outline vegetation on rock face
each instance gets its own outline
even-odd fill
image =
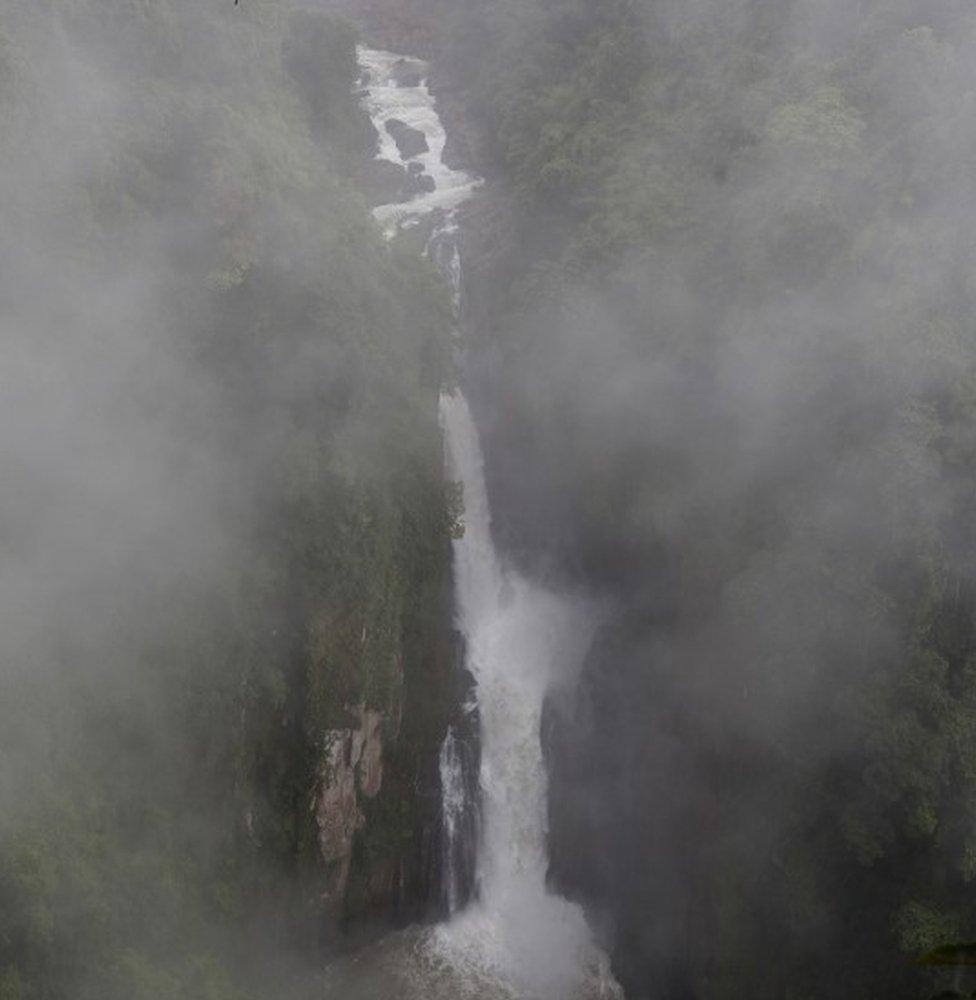
[[[923,997],[928,980],[911,956],[972,933],[976,730],[972,483],[976,475],[972,272],[973,128],[966,118],[973,80],[976,21],[968,4],[754,0],[679,2],[554,0],[429,4],[443,16],[438,85],[462,98],[485,138],[498,210],[484,209],[469,232],[468,305],[484,349],[474,399],[488,415],[489,484],[510,552],[549,565],[558,552],[565,572],[606,590],[619,610],[594,647],[578,699],[562,706],[551,749],[554,877],[614,927],[615,967],[633,997]]]
[[[7,7],[0,28],[0,193],[6,210],[0,243],[3,344],[0,528],[3,658],[0,674],[0,998],[17,1000],[281,997],[306,975],[297,952],[318,942],[325,877],[314,826],[314,798],[329,730],[350,724],[349,710],[363,704],[384,711],[385,777],[363,830],[344,918],[423,905],[420,835],[430,805],[416,796],[450,712],[449,541],[457,521],[456,498],[444,483],[436,398],[449,373],[450,300],[431,268],[410,246],[386,245],[349,177],[369,152],[370,134],[354,96],[354,33],[342,22],[266,0],[234,6],[174,0],[47,0]]]
[[[976,930],[976,589],[973,582],[976,368],[972,324],[975,17],[967,0],[402,0],[396,25],[414,8],[441,87],[463,102],[483,138],[499,213],[469,235],[472,398],[487,420],[492,501],[510,554],[585,580],[615,610],[594,646],[577,694],[550,707],[553,881],[607,919],[616,971],[634,998],[922,997],[944,981],[912,956],[944,957]],[[354,34],[346,23],[270,0],[224,5],[175,0],[43,0],[9,5],[0,24],[0,326],[0,556],[0,1000],[241,1000],[310,990],[300,952],[326,936],[323,895],[334,873],[323,864],[315,804],[331,742],[369,712],[382,713],[383,783],[362,803],[339,919],[409,914],[423,899],[425,785],[450,708],[449,538],[460,529],[457,488],[442,481],[436,393],[449,376],[449,299],[412,238],[383,242],[353,181],[373,140],[352,95]]]

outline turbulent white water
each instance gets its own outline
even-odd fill
[[[621,996],[579,907],[547,890],[547,783],[540,734],[544,698],[552,683],[573,673],[591,639],[593,611],[581,601],[549,592],[502,566],[495,550],[478,433],[461,392],[442,398],[441,413],[450,476],[464,484],[465,532],[453,550],[459,624],[466,641],[468,668],[475,678],[480,717],[482,824],[477,863],[479,892],[476,902],[435,929],[396,934],[327,972],[328,996],[383,1000],[594,1000]],[[426,85],[399,88],[391,78],[400,56],[361,48],[359,59],[368,74],[364,102],[381,136],[380,157],[404,163],[384,124],[393,117],[424,131],[431,151],[417,158],[437,184],[435,190],[409,202],[376,209],[377,218],[393,230],[439,210],[430,245],[458,298],[462,272],[453,213],[474,188],[477,179],[443,165],[444,132]],[[446,827],[449,838],[460,813],[464,791],[453,732],[440,755]]]
[[[433,932],[429,945],[443,961],[477,980],[503,984],[512,996],[565,1000],[617,995],[603,956],[595,946],[581,909],[546,889],[547,781],[541,745],[541,720],[544,697],[552,684],[575,669],[589,641],[593,622],[592,610],[578,601],[546,591],[500,566],[493,543],[478,435],[462,394],[443,398],[442,415],[451,474],[465,485],[465,535],[455,543],[455,581],[461,629],[467,642],[467,665],[476,680],[481,726],[481,781],[483,828],[478,858],[480,896],[476,903]]]
[[[443,161],[446,135],[425,80],[417,87],[398,86],[394,77],[397,64],[406,62],[418,68],[424,67],[418,60],[406,60],[397,54],[359,47],[358,53],[360,65],[367,75],[365,82],[364,104],[380,136],[379,158],[406,167],[412,162],[423,167],[423,172],[433,178],[435,189],[408,202],[385,205],[375,210],[374,215],[390,229],[406,224],[435,210],[452,211],[466,200],[477,185],[477,179],[465,172],[451,169]],[[424,132],[429,150],[413,157],[403,158],[386,125],[392,119]]]

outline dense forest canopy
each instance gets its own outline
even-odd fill
[[[268,0],[246,3],[33,1],[3,5],[0,38],[2,409],[0,757],[0,996],[5,1000],[283,996],[293,954],[317,943],[326,877],[311,805],[328,733],[348,724],[350,707],[390,711],[432,679],[449,622],[443,601],[452,521],[442,475],[436,396],[450,377],[448,296],[415,249],[386,245],[353,179],[371,152],[372,136],[355,97],[355,34],[350,24]],[[404,850],[416,823],[415,772],[443,733],[434,690],[404,721],[373,811],[380,813],[351,868],[349,909],[367,906],[365,878]]]
[[[341,930],[429,915],[431,775],[454,704],[448,543],[460,531],[457,489],[444,481],[436,399],[453,382],[451,298],[413,233],[386,241],[368,214],[374,135],[357,99],[356,34],[432,58],[432,80],[455,146],[489,182],[463,211],[465,383],[484,438],[496,534],[507,558],[533,577],[589,596],[606,612],[578,684],[553,692],[544,717],[552,888],[583,902],[629,999],[922,998],[969,981],[912,965],[915,955],[976,935],[976,289],[976,14],[968,0],[230,0],[5,0],[0,21],[0,462],[0,1000],[235,1000],[318,995],[314,972]],[[330,854],[327,808],[337,735],[364,732],[372,713],[382,722],[384,783],[375,798],[353,792],[348,855]]]
[[[491,453],[490,485],[514,556],[611,594],[618,609],[592,652],[582,691],[554,706],[552,822],[555,879],[606,921],[623,984],[637,997],[924,996],[927,983],[909,959],[936,943],[976,933],[973,887],[976,722],[974,525],[973,126],[968,113],[976,90],[976,18],[968,3],[944,2],[542,0],[527,3],[445,4],[445,90],[462,93],[480,129],[499,204],[476,218],[492,231],[469,239],[483,274],[469,306],[481,334],[479,403]],[[520,252],[493,255],[496,240]]]

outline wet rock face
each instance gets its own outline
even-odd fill
[[[396,144],[403,159],[409,159],[429,151],[429,146],[425,134],[420,130],[413,127],[398,119],[390,119],[385,122],[386,128]]]
[[[409,169],[387,160],[375,159],[364,166],[360,176],[361,184],[370,206],[400,203],[408,201],[420,194],[435,190],[436,185],[433,177],[425,173],[421,163],[410,163]]]
[[[357,768],[358,787],[363,795],[368,798],[374,798],[379,792],[382,786],[383,772],[382,754],[383,750],[381,726],[384,719],[380,712],[364,709],[361,714],[362,726],[358,738],[360,742],[359,757]]]
[[[356,833],[361,829],[365,821],[359,798],[373,799],[382,788],[383,768],[382,713],[358,705],[348,711],[360,721],[358,727],[330,731],[325,738],[325,751],[320,773],[318,790],[314,805],[320,853],[329,870],[325,894],[326,902],[333,906],[339,906],[345,894]]]
[[[388,160],[374,159],[365,164],[360,174],[360,183],[368,202],[372,206],[397,202],[408,181],[407,172],[403,167]]]
[[[424,82],[424,67],[416,61],[405,58],[401,58],[393,65],[392,76],[399,87],[418,87]]]
[[[358,803],[352,759],[353,733],[347,730],[330,732],[316,805],[316,819],[319,831],[319,844],[323,859],[328,865],[340,860],[351,850],[355,832],[362,825],[363,819]]]

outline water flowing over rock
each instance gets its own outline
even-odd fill
[[[420,86],[426,78],[426,66],[419,60],[409,59],[402,57],[394,62],[390,71],[390,75],[399,88],[415,88]]]
[[[466,746],[453,726],[442,749],[440,764],[447,898],[451,919],[437,928],[392,936],[353,960],[334,965],[327,973],[328,987],[344,997],[498,1000],[594,1000],[621,996],[580,908],[547,890],[547,779],[541,743],[542,713],[546,695],[554,684],[571,678],[583,657],[598,619],[594,609],[578,598],[549,592],[505,567],[495,549],[478,432],[462,392],[443,395],[441,406],[449,478],[464,485],[464,535],[453,543],[458,626],[466,642],[466,666],[475,682],[480,758],[475,797],[465,776]],[[435,187],[421,198],[382,206],[373,212],[389,233],[433,219],[427,251],[451,286],[456,310],[461,307],[462,261],[456,211],[477,186],[477,179],[443,164],[446,137],[427,86],[424,65],[386,52],[360,49],[360,60],[369,77],[363,100],[380,134],[379,158],[406,167],[403,147],[382,124],[394,119],[423,134],[428,148],[418,158]],[[476,850],[477,897],[462,909],[455,866],[463,863],[465,846]],[[407,75],[404,62],[420,70]]]
[[[407,169],[408,163],[385,126],[386,121],[394,119],[422,132],[429,148],[409,161],[423,165],[423,172],[433,180],[434,188],[411,200],[403,200],[391,195],[374,213],[389,233],[395,232],[398,225],[410,225],[435,212],[450,213],[465,201],[479,184],[478,179],[466,172],[452,169],[445,164],[443,157],[447,137],[434,105],[434,99],[427,86],[425,65],[418,60],[411,61],[421,68],[414,86],[402,86],[397,82],[395,69],[402,58],[392,53],[360,48],[360,62],[368,76],[368,83],[363,92],[363,101],[380,138],[377,162],[385,162]]]
[[[423,131],[413,127],[398,119],[388,119],[385,125],[387,131],[393,138],[403,159],[411,159],[429,150],[429,146]]]

